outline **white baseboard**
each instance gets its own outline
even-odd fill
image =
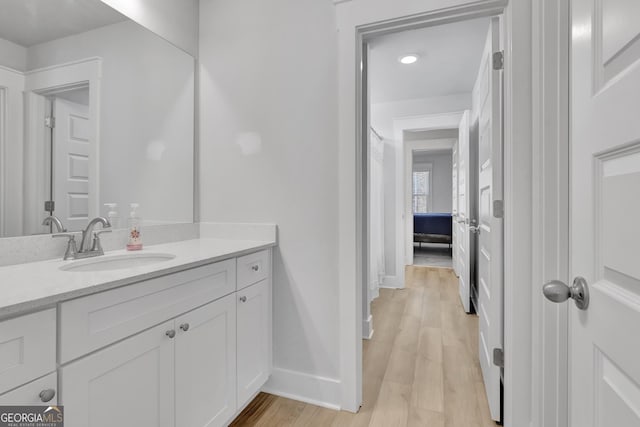
[[[372,315],[369,315],[368,319],[363,320],[363,339],[371,339],[372,337],[374,332],[373,327],[373,320]]]
[[[300,401],[319,406],[335,410],[340,410],[341,406],[341,385],[340,380],[284,369],[274,367],[269,381],[263,386],[262,391],[279,396]]]
[[[381,288],[390,288],[394,289],[401,288],[404,286],[399,282],[399,280],[398,276],[384,276],[383,282],[380,285]]]

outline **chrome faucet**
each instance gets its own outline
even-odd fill
[[[101,255],[103,254],[99,239],[99,234],[106,232],[111,232],[111,230],[105,230],[111,227],[109,220],[103,217],[96,217],[88,223],[86,229],[82,231],[82,238],[80,246],[78,253],[85,253],[90,252],[94,250],[98,250],[102,253],[96,255]],[[94,227],[101,222],[103,230],[97,232],[93,232]],[[90,248],[89,244],[90,245],[92,234],[94,239]]]
[[[63,225],[59,218],[53,215],[52,215],[45,218],[42,223],[43,226],[50,226],[53,224],[56,228],[58,233],[62,233],[67,231],[67,230]]]
[[[112,231],[110,222],[105,217],[97,217],[90,221],[85,230],[82,231],[82,238],[79,249],[77,248],[74,234],[67,233],[55,234],[51,237],[66,237],[69,239],[63,259],[79,259],[103,255],[104,253],[100,240],[100,234]],[[93,231],[94,227],[99,223],[101,223],[103,229],[98,231]],[[90,239],[93,235],[93,240]]]

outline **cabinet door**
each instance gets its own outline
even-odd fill
[[[65,427],[174,427],[174,340],[171,333],[174,329],[174,321],[169,321],[134,336],[67,365],[61,369],[61,401],[65,408]]]
[[[177,332],[175,353],[176,391],[176,425],[180,427],[210,427],[226,425],[236,412],[236,314],[235,293],[178,317],[175,324]]]
[[[271,368],[271,301],[269,281],[264,280],[237,292],[237,359],[238,367],[237,376],[238,406],[243,405],[260,390],[269,377]]]

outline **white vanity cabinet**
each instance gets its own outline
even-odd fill
[[[271,373],[271,295],[269,281],[266,279],[249,286],[237,292],[237,390],[238,401],[241,406],[247,402],[257,393],[267,380]]]
[[[234,416],[236,409],[236,298],[234,293],[177,318],[175,322],[176,331],[175,348],[175,384],[176,426],[209,427],[222,426]]]
[[[174,427],[174,341],[166,333],[174,329],[174,321],[169,321],[154,327],[125,340],[62,367],[60,371],[61,383],[61,402],[65,408],[65,427],[101,427],[124,426]]]
[[[65,425],[72,427],[214,427],[227,425],[260,389],[271,374],[271,305],[270,250],[191,269],[66,302],[60,304],[60,403],[65,406]],[[245,272],[241,275],[236,272],[240,267]]]
[[[272,353],[271,251],[267,249],[216,262],[188,267],[158,277],[148,278],[109,290],[59,302],[55,308],[0,321],[0,405],[36,404],[64,405],[65,426],[71,427],[215,427],[227,425],[260,390],[271,374]]]
[[[161,427],[182,426],[205,427],[222,426],[236,411],[235,390],[235,296],[232,294],[134,336],[67,365],[61,369],[63,397],[67,426],[105,427],[116,425],[120,427]]]

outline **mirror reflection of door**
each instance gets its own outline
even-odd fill
[[[88,221],[89,204],[89,168],[90,140],[88,88],[58,94],[53,100],[55,123],[53,130],[53,156],[52,171],[50,183],[54,204],[54,210],[52,214],[60,218],[69,231],[75,231],[82,230]]]

